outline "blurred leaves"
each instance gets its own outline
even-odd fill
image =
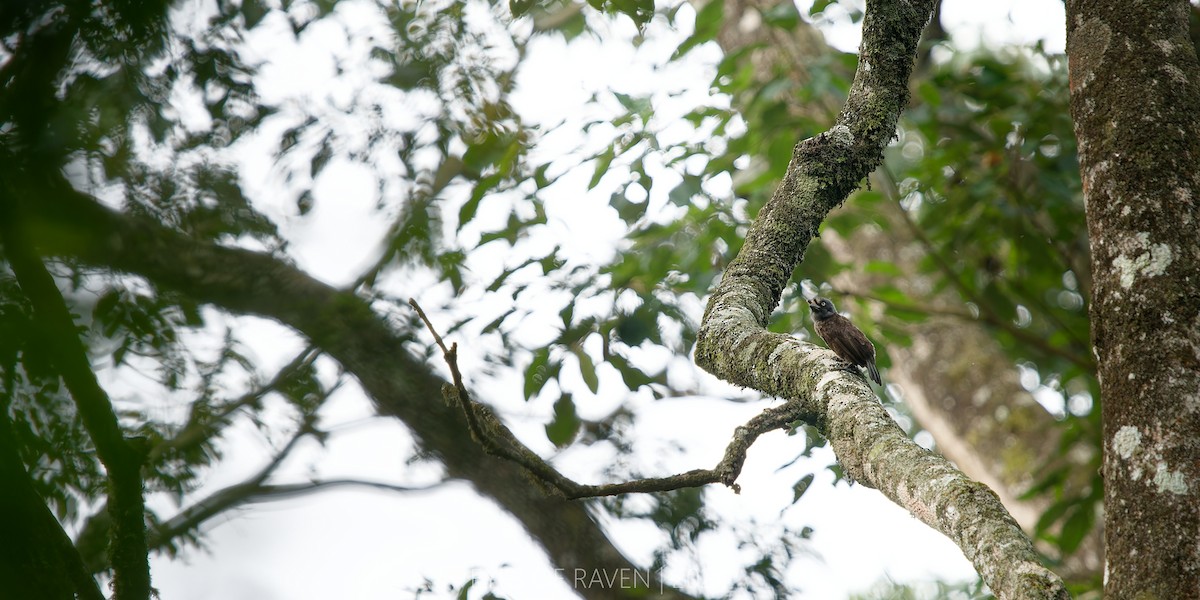
[[[554,419],[545,426],[547,438],[556,446],[561,448],[570,445],[581,427],[581,422],[577,414],[571,394],[565,392],[554,405]]]

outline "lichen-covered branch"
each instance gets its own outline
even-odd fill
[[[934,2],[877,1],[869,3],[864,19],[860,63],[847,101],[831,130],[798,143],[782,183],[751,226],[744,245],[711,296],[700,330],[695,355],[699,365],[722,379],[803,405],[803,412],[819,415],[814,421],[830,441],[846,473],[862,484],[874,487],[958,544],[999,598],[1068,598],[1060,578],[1040,564],[1031,543],[989,488],[967,478],[943,458],[912,443],[882,408],[865,381],[838,369],[832,353],[767,330],[766,323],[790,277],[826,215],[843,201],[879,163],[908,99],[907,86],[922,29],[932,12]]]

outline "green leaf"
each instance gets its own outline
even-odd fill
[[[297,211],[302,216],[308,214],[314,206],[314,200],[311,189],[305,189],[296,200]]]
[[[588,190],[595,188],[598,183],[607,172],[615,156],[615,146],[611,145],[609,147],[596,156],[596,163],[593,175],[588,185]]]
[[[648,207],[648,202],[644,200],[640,202],[635,202],[631,201],[626,197],[624,188],[613,193],[610,199],[610,206],[617,210],[618,215],[626,224],[631,224],[637,221],[643,217]]]
[[[264,18],[268,11],[264,3],[250,0],[244,0],[241,5],[241,12],[247,29],[252,29]]]
[[[626,94],[614,91],[613,95],[622,105],[628,112],[640,115],[650,113],[652,109],[651,99],[646,96],[640,96],[636,97]],[[628,144],[625,147],[627,148],[633,144]]]
[[[1040,537],[1046,532],[1064,515],[1066,511],[1076,503],[1076,500],[1061,500],[1054,503],[1047,508],[1039,518],[1035,526],[1035,531]]]
[[[811,457],[813,449],[825,447],[827,443],[827,439],[823,436],[817,428],[810,425],[805,424],[803,428],[805,435],[805,447],[802,453],[803,456]]]
[[[458,224],[457,229],[459,230],[474,218],[483,197],[500,183],[502,176],[497,173],[482,178],[476,183],[468,200],[460,209],[458,217]]]
[[[654,0],[606,0],[588,0],[590,4],[599,8],[598,4],[607,4],[607,8],[612,11],[627,15],[631,18],[639,30],[654,16]]]
[[[696,47],[715,38],[723,21],[724,0],[709,0],[698,12],[696,16],[694,32],[677,47],[671,57],[672,61],[679,59]]]
[[[793,504],[801,498],[814,480],[814,474],[809,473],[796,482],[793,486],[794,497],[792,502]]]
[[[463,164],[469,172],[480,174],[488,167],[496,164],[503,156],[510,141],[503,136],[489,134],[483,136],[477,141],[471,144],[463,154],[462,159]]]
[[[571,394],[565,393],[554,403],[554,418],[545,428],[547,438],[557,447],[561,448],[570,444],[581,427],[581,422],[577,414]]]
[[[837,4],[837,0],[814,0],[814,1],[809,10],[810,16],[815,16],[825,11],[830,5]]]
[[[669,200],[674,204],[678,206],[689,206],[693,197],[701,192],[701,179],[695,176],[685,175],[681,183],[674,188],[669,194]]]
[[[311,159],[310,166],[310,176],[315,180],[323,169],[327,165],[333,154],[332,145],[332,132],[324,137],[318,150]]]
[[[799,23],[801,19],[800,14],[792,0],[783,0],[761,14],[765,22],[772,26],[789,30],[795,28]],[[814,10],[816,6],[816,3],[814,3]]]
[[[527,401],[537,394],[544,386],[549,377],[549,348],[541,348],[534,351],[533,359],[530,365],[525,369],[524,376],[524,396]]]
[[[469,592],[476,582],[476,579],[472,578],[472,579],[468,581],[459,589],[459,593],[456,595],[457,600],[469,600]]]
[[[582,378],[590,391],[594,394],[598,392],[598,379],[595,365],[588,353],[581,346],[574,346],[572,351],[578,359],[580,372]]]
[[[516,312],[516,307],[511,308],[495,319],[487,324],[481,331],[481,333],[487,333],[498,330],[503,321]],[[528,394],[526,398],[528,400]]]
[[[1094,523],[1094,503],[1086,502],[1076,506],[1076,508],[1064,523],[1059,540],[1059,546],[1064,555],[1072,554],[1079,546],[1082,541],[1091,530]]]
[[[893,262],[878,260],[871,260],[862,268],[865,273],[886,275],[894,277],[903,277],[903,273]]]
[[[615,353],[610,353],[608,357],[608,363],[618,370],[627,388],[631,390],[636,390],[643,386],[648,386],[655,383],[665,383],[665,376],[661,373],[651,376],[640,369],[631,365],[625,358]]]
[[[826,467],[834,476],[834,484],[835,484],[845,479],[845,475],[843,469],[841,465],[835,462],[831,464]]]
[[[648,340],[656,344],[660,338],[656,316],[653,311],[649,310],[643,305],[631,314],[620,316],[615,329],[621,341],[629,346],[637,346]]]
[[[537,5],[534,0],[509,0],[509,7],[514,19],[522,17],[532,8]]]

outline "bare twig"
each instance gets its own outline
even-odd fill
[[[434,338],[438,346],[443,351],[443,356],[451,371],[454,393],[467,421],[472,436],[476,442],[484,445],[485,450],[499,452],[503,452],[503,448],[496,446],[489,448],[490,437],[485,436],[475,411],[468,392],[462,380],[461,373],[457,364],[457,344],[455,343],[448,349],[444,342],[423,310],[415,300],[410,298],[409,303],[418,314]],[[443,387],[443,394],[448,396],[447,390]]]
[[[712,469],[698,469],[665,477],[643,478],[624,482],[596,485],[580,484],[566,477],[518,440],[488,407],[470,400],[457,364],[456,343],[448,349],[431,322],[415,300],[410,299],[409,303],[414,308],[433,336],[453,376],[453,388],[443,391],[453,393],[462,407],[472,435],[488,453],[518,464],[569,499],[617,495],[631,493],[660,492],[720,483],[740,493],[740,487],[735,483],[744,463],[747,450],[760,435],[773,430],[786,428],[792,422],[814,418],[799,403],[791,402],[764,411],[736,429],[721,461]]]
[[[400,493],[431,491],[442,485],[441,481],[425,486],[405,486],[387,483],[346,478],[327,480],[317,480],[304,483],[286,484],[261,484],[248,481],[223,488],[186,509],[157,528],[151,539],[153,547],[161,548],[175,538],[194,530],[216,515],[245,504],[290,499],[330,488],[341,487],[362,487]]]

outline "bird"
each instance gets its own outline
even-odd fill
[[[837,313],[832,302],[825,298],[815,297],[807,301],[812,312],[816,333],[839,358],[858,367],[865,368],[871,379],[878,385],[883,385],[875,361],[876,354],[874,346],[864,334],[846,318]]]

